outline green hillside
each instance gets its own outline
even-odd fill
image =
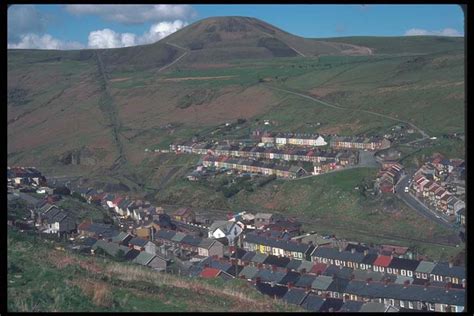
[[[8,294],[7,311],[12,312],[180,312],[226,312],[301,311],[298,307],[289,306],[265,296],[249,286],[245,281],[239,280],[230,281],[194,279],[155,272],[148,268],[130,263],[115,262],[108,259],[77,255],[55,248],[64,246],[48,240],[40,240],[16,231],[9,229],[7,242],[8,256],[7,264],[8,270]]]
[[[385,37],[365,36],[358,36],[356,37],[343,37],[333,38],[317,39],[332,42],[338,42],[347,43],[364,46],[373,49],[373,54],[427,54],[446,51],[464,49],[464,37],[420,36]]]

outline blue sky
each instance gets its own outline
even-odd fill
[[[42,48],[55,49],[100,48],[121,47],[152,43],[191,23],[204,18],[215,16],[248,16],[258,18],[296,35],[313,38],[352,36],[384,36],[429,35],[463,36],[464,32],[464,16],[461,8],[456,5],[238,5],[163,5],[159,6],[147,5],[132,6],[122,5],[15,5],[8,9],[8,48]]]

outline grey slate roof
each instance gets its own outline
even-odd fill
[[[287,265],[286,268],[290,269],[295,270],[302,264],[302,260],[295,259],[291,259]]]
[[[257,274],[259,271],[260,270],[255,267],[249,266],[245,266],[239,274],[239,278],[241,276],[245,276],[246,279],[254,279]]]
[[[136,246],[143,247],[148,243],[148,240],[142,239],[143,238],[134,237],[136,238],[132,238],[129,242],[129,244],[131,244]]]
[[[290,304],[299,305],[302,303],[308,294],[305,290],[301,289],[292,288],[288,290],[288,292],[281,298],[285,301]]]
[[[434,262],[425,261],[421,261],[419,265],[418,266],[415,271],[417,272],[424,273],[431,273],[431,272],[436,265]]]
[[[364,303],[359,301],[346,301],[342,306],[340,310],[340,312],[359,312],[361,308]]]
[[[360,309],[359,312],[378,312],[382,313],[386,311],[387,309],[387,305],[386,307],[383,303],[373,302],[366,302],[368,303],[364,303]]]
[[[457,277],[464,280],[466,271],[465,267],[458,266],[454,266],[450,267],[448,263],[437,263],[431,272],[431,274],[439,275],[444,276]]]
[[[146,266],[147,265],[148,265],[156,255],[155,255],[142,251],[132,262]]]
[[[320,247],[315,249],[311,255],[314,257],[328,258],[329,259],[345,261],[349,261],[357,263],[361,263],[363,260],[365,256],[363,253],[357,252],[352,253],[351,251],[344,251],[340,252],[339,250],[335,248],[324,247]]]
[[[266,259],[268,256],[267,254],[263,254],[258,252],[252,257],[251,261],[257,263],[263,263]]]
[[[173,237],[174,237],[176,233],[175,231],[165,230],[162,229],[155,233],[155,238],[159,238],[171,241]]]
[[[245,253],[241,259],[243,261],[252,261],[252,259],[256,254],[256,252],[252,251],[248,251],[250,252]]]
[[[333,281],[333,278],[328,276],[320,275],[314,280],[311,286],[313,289],[322,290],[327,290]]]
[[[314,247],[313,245],[286,240],[280,240],[255,233],[249,233],[244,235],[244,241],[265,245],[286,250],[287,251],[306,253],[310,252]]]
[[[278,283],[284,278],[286,273],[281,272],[277,271],[273,272],[272,270],[266,269],[260,269],[256,276],[256,277],[261,279],[263,283],[264,282],[274,282]]]
[[[312,268],[314,264],[310,261],[304,260],[302,260],[301,264],[299,266],[296,270],[299,272],[302,272],[304,268],[306,272],[309,272]]]
[[[385,284],[377,282],[372,282],[367,285],[365,281],[352,280],[346,288],[345,292],[351,294],[355,294],[368,297],[379,298],[390,298],[400,300],[423,301],[433,303],[440,303],[461,306],[465,305],[465,290],[461,289],[451,289],[447,291],[442,287],[436,287],[432,286],[425,288],[424,286],[414,285],[405,286],[398,284]]]
[[[311,311],[315,311],[315,312],[319,311],[322,306],[324,303],[324,299],[318,296],[313,294],[309,294],[304,300],[302,304],[300,305],[304,308]]]

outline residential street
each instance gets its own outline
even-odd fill
[[[408,182],[412,175],[411,174],[403,176],[399,182],[396,187],[396,195],[410,207],[416,211],[423,216],[445,227],[454,231],[458,237],[460,229],[450,222],[445,215],[436,212],[432,210],[427,207],[419,200],[410,193],[405,193],[404,188],[408,186]]]

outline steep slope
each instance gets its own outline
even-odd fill
[[[353,45],[329,43],[307,39],[293,35],[265,22],[255,18],[245,17],[216,17],[202,20],[188,26],[164,39],[167,42],[179,45],[191,51],[185,59],[186,63],[218,61],[227,61],[233,59],[250,59],[280,57],[313,56],[324,54],[335,54],[339,55],[350,54],[370,54],[370,50]]]

